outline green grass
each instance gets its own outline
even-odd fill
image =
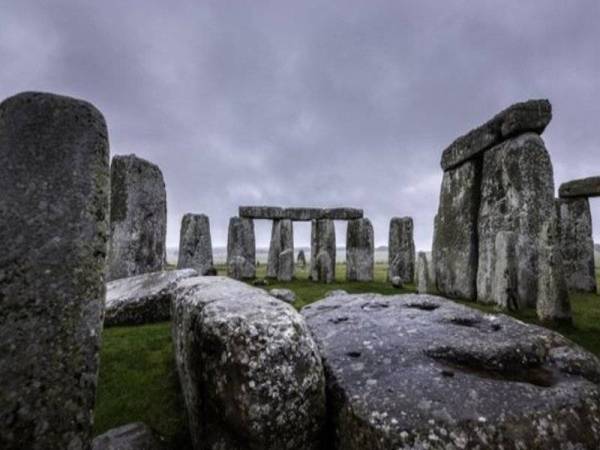
[[[177,380],[170,334],[170,322],[141,326],[108,328],[104,330],[96,411],[95,433],[99,434],[110,428],[134,421],[144,421],[168,439],[170,449],[189,449],[189,439],[187,434],[183,403]],[[307,270],[298,270],[294,281],[286,283],[270,282],[266,290],[277,287],[292,289],[298,297],[294,306],[299,309],[303,306],[323,297],[329,290],[342,289],[352,293],[373,292],[387,295],[414,292],[414,286],[409,285],[402,289],[396,289],[386,282],[387,265],[379,264],[375,265],[375,282],[367,283],[345,281],[345,265],[341,264],[336,267],[337,282],[326,285],[307,281]],[[600,357],[600,296],[596,294],[571,294],[571,300],[574,322],[573,326],[562,326],[553,328]],[[539,324],[533,309],[508,314],[526,322]],[[494,307],[463,301],[457,302],[488,312],[497,312]],[[257,278],[265,277],[266,267],[262,264],[257,270]],[[225,267],[219,267],[219,274],[225,274]],[[600,270],[597,274],[600,284]]]

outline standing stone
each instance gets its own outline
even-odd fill
[[[396,276],[400,277],[402,283],[409,283],[414,280],[415,272],[415,246],[413,233],[414,229],[412,217],[393,217],[390,222],[389,234],[388,259],[389,264],[388,275],[388,279],[391,280]]]
[[[431,293],[435,292],[435,286],[432,277],[432,257],[425,252],[418,252],[416,262],[415,281],[417,292],[421,294]]]
[[[516,248],[517,272],[517,304],[521,307],[527,306],[534,307],[537,296],[537,280],[540,275],[537,265],[539,238],[544,221],[555,214],[553,172],[550,158],[543,141],[537,134],[526,133],[505,142],[487,151],[484,155],[480,208],[478,225],[479,257],[477,283],[477,300],[484,303],[494,303],[493,287],[496,235],[502,231],[514,231],[517,236]]]
[[[255,278],[256,274],[255,236],[254,229],[254,223],[252,219],[232,217],[229,223],[227,255],[228,276],[237,279],[250,279]]]
[[[178,269],[191,268],[195,269],[199,274],[204,275],[210,272],[213,267],[213,260],[211,236],[210,231],[209,218],[203,214],[185,214],[182,220],[180,235],[178,265]]]
[[[596,283],[594,253],[594,245],[592,235],[592,221],[588,198],[583,197],[557,199],[558,215],[560,219],[559,224],[562,259],[568,289],[572,291],[595,293],[597,288]]]
[[[0,104],[0,278],[0,448],[7,450],[87,449],[90,445],[105,292],[104,272],[107,252],[110,178],[108,135],[103,115],[88,102],[57,95],[27,92],[8,98]]]
[[[293,222],[287,218],[280,220],[274,220],[272,226],[272,233],[268,257],[267,268],[267,277],[272,278],[276,278],[280,281],[291,281],[294,274],[294,269],[293,250],[294,246],[293,239]],[[289,254],[291,251],[291,265]]]
[[[374,236],[373,227],[369,219],[365,218],[361,219],[356,219],[348,222],[347,231],[346,253],[347,257],[346,268],[346,279],[349,281],[373,281],[374,263]]]
[[[313,281],[319,281],[327,283],[332,283],[335,279],[336,255],[336,247],[335,230],[333,221],[328,219],[313,220],[311,227],[311,246],[310,279]]]
[[[503,308],[511,310],[519,310],[517,286],[518,286],[517,275],[517,269],[518,263],[516,253],[517,241],[517,237],[516,233],[509,231],[500,231],[496,236],[494,253],[495,257],[494,268],[494,275],[492,289],[492,299],[494,303]]]
[[[166,263],[166,191],[162,173],[156,165],[134,155],[117,156],[113,157],[111,168],[111,195],[110,228],[111,233],[108,260],[108,279],[110,280],[163,270]]]
[[[481,159],[474,159],[466,162],[452,170],[444,173],[441,187],[439,209],[436,217],[433,250],[433,257],[437,287],[440,293],[448,297],[474,300],[476,296],[477,262],[478,255],[477,242],[477,217],[479,209],[481,173]]]
[[[303,268],[307,267],[306,266],[306,258],[304,250],[300,250],[298,254],[296,263],[298,267]]]

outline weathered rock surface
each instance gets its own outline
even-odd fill
[[[363,217],[363,210],[361,209],[343,207],[337,208],[312,208],[298,207],[286,208],[266,206],[241,206],[239,209],[239,216],[254,219],[268,219],[273,220],[288,219],[294,221],[308,221],[325,219],[334,220],[348,220],[359,219]]]
[[[269,294],[278,299],[286,302],[292,304],[296,301],[296,296],[294,292],[288,289],[277,288],[275,289],[270,289]]]
[[[293,236],[293,222],[288,219],[283,219],[279,220],[274,220],[272,226],[272,232],[268,257],[267,268],[267,277],[278,279],[280,281],[292,281],[294,274],[294,267],[295,269],[293,254],[294,245]]]
[[[414,239],[414,227],[412,217],[393,217],[390,222],[389,234],[388,257],[389,266],[388,273],[388,280],[396,276],[400,277],[402,283],[409,283],[413,281],[415,276],[415,259],[416,257]]]
[[[563,198],[580,197],[596,197],[600,196],[600,177],[587,177],[589,178],[579,179],[564,183],[559,187],[559,197]]]
[[[374,293],[327,298],[305,307],[302,311],[321,351],[327,375],[328,412],[334,431],[335,443],[327,448],[350,450],[494,448],[539,450],[546,449],[596,449],[600,442],[600,361],[555,332],[518,321],[504,315],[488,315],[434,296],[418,295],[381,296]]]
[[[436,291],[435,284],[433,277],[432,262],[431,254],[430,256],[425,252],[418,252],[416,262],[415,280],[416,288],[418,293],[432,293]]]
[[[155,272],[112,281],[107,283],[106,303],[104,326],[125,325],[136,325],[169,320],[171,316],[170,306],[172,294],[179,280],[200,275],[193,269]]]
[[[501,231],[496,235],[495,242],[494,255],[495,259],[494,264],[494,271],[491,290],[492,302],[503,308],[511,310],[519,310],[518,293],[518,263],[516,251],[518,239],[516,233],[511,231]]]
[[[443,170],[448,170],[456,167],[486,150],[500,143],[508,138],[527,132],[533,132],[541,134],[552,119],[552,109],[549,100],[530,100],[525,102],[514,104],[501,112],[484,124],[457,139],[443,152],[441,164]]]
[[[253,279],[256,275],[256,257],[254,224],[252,219],[233,217],[229,221],[227,255],[227,266],[228,276],[237,279]]]
[[[400,276],[393,276],[390,281],[393,287],[398,288],[403,288],[403,284],[402,280]]]
[[[87,449],[90,445],[105,294],[104,273],[107,251],[110,180],[108,135],[103,115],[88,102],[53,94],[26,92],[9,98],[0,103],[0,255],[0,448],[7,450]]]
[[[181,226],[178,261],[177,268],[182,269],[191,268],[196,270],[201,275],[206,275],[213,267],[213,258],[209,219],[205,214],[185,214],[182,220]]]
[[[484,303],[493,303],[492,288],[494,276],[495,249],[496,235],[502,231],[511,231],[517,234],[516,254],[517,266],[517,303],[519,307],[530,306],[534,308],[537,296],[538,262],[538,244],[543,223],[547,218],[555,215],[553,172],[551,161],[541,138],[534,133],[527,133],[508,140],[484,153],[484,158],[478,226],[479,254],[477,280],[477,300]]]
[[[304,250],[300,250],[298,254],[296,262],[297,266],[301,268],[305,268],[307,263],[306,262],[306,258]]]
[[[173,303],[173,336],[178,371],[189,420],[189,427],[195,449],[315,449],[320,448],[322,429],[325,419],[324,373],[319,353],[303,318],[293,307],[270,296],[264,291],[224,277],[200,277],[183,280]]]
[[[135,422],[111,429],[95,438],[92,443],[92,450],[166,450],[166,446],[164,440],[159,436],[149,427],[141,422]]]
[[[111,182],[110,239],[108,261],[108,280],[128,277],[144,273],[163,270],[166,263],[166,190],[162,174],[158,166],[134,155],[113,156],[111,167]]]
[[[313,281],[319,281],[329,283],[335,280],[336,254],[336,244],[334,223],[330,220],[313,220],[311,228],[311,246],[310,279]]]
[[[284,208],[279,207],[267,206],[239,206],[239,217],[243,218],[277,220],[287,218],[284,211]]]
[[[367,282],[373,280],[374,264],[374,236],[373,227],[369,219],[365,218],[361,219],[356,219],[348,222],[347,231],[346,254],[346,279],[349,281],[360,281]]]
[[[455,169],[444,173],[441,187],[439,208],[435,223],[433,250],[433,257],[437,287],[440,293],[448,297],[474,300],[476,295],[477,263],[478,265],[477,222],[479,210],[481,175],[481,160],[470,160]]]
[[[568,289],[572,291],[587,292],[596,292],[596,282],[594,248],[592,233],[592,221],[589,202],[587,198],[566,198],[557,200],[558,215],[560,219],[559,223],[561,251],[565,276]]]

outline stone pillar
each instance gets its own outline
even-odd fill
[[[300,250],[298,254],[296,263],[298,266],[299,267],[303,269],[306,267],[306,259],[304,250]]]
[[[256,277],[256,257],[254,223],[252,219],[232,217],[229,223],[227,255],[227,268],[229,277],[237,279],[251,279]]]
[[[435,287],[432,274],[432,257],[425,252],[418,252],[416,260],[415,277],[415,283],[417,291],[420,294],[435,293]]]
[[[273,220],[272,233],[269,251],[267,267],[267,277],[271,278],[275,278],[281,281],[291,281],[294,275],[294,257],[293,253],[294,249],[293,236],[293,222],[289,219]],[[291,264],[290,261],[290,251],[291,253]]]
[[[346,279],[349,281],[373,281],[374,265],[374,236],[373,227],[369,219],[363,218],[349,221],[347,228],[346,255]]]
[[[84,449],[90,447],[105,294],[104,274],[107,250],[110,181],[108,135],[103,115],[88,102],[57,95],[27,92],[7,99],[0,104],[0,278],[0,448],[41,450],[54,449]]]
[[[518,285],[517,272],[518,261],[516,256],[517,236],[514,232],[506,231],[501,231],[496,235],[494,252],[495,258],[492,291],[492,299],[494,303],[503,308],[511,310],[517,310],[524,305],[519,305],[517,287]]]
[[[199,274],[205,275],[213,269],[213,258],[209,219],[205,214],[185,214],[182,220],[180,234],[179,252],[177,269],[192,268],[197,270]]]
[[[328,219],[312,220],[311,231],[311,249],[310,272],[310,279],[313,281],[319,281],[327,283],[332,283],[335,279],[336,257],[336,247],[335,230],[333,221]]]
[[[166,190],[162,174],[158,166],[134,155],[117,156],[113,157],[111,168],[111,209],[110,224],[111,232],[108,263],[108,280],[128,277],[145,273],[164,270],[166,262]]]
[[[572,291],[595,293],[597,288],[596,283],[594,253],[594,244],[592,236],[592,222],[588,198],[583,197],[557,199],[557,205],[559,220],[560,240],[563,265],[568,289]]]
[[[413,282],[415,274],[415,248],[413,232],[414,229],[412,217],[393,217],[390,222],[389,234],[388,259],[389,266],[388,273],[388,280],[391,280],[394,276],[399,276],[403,284]]]

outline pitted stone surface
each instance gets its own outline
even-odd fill
[[[564,183],[559,187],[559,195],[561,198],[584,197],[595,197],[600,196],[600,177],[587,177],[589,178],[579,179]]]
[[[286,218],[284,212],[284,208],[279,207],[265,206],[239,206],[239,217],[245,218],[256,219],[265,219],[276,220]]]
[[[253,279],[256,275],[256,257],[254,224],[252,219],[232,217],[229,223],[227,251],[227,272],[229,276],[235,279]]]
[[[158,166],[134,155],[113,156],[111,167],[111,205],[110,222],[111,232],[108,261],[108,280],[128,277],[140,274],[163,270],[166,263],[166,189],[162,174]]]
[[[0,448],[7,450],[87,449],[90,445],[105,292],[104,271],[107,251],[110,180],[108,135],[103,115],[92,105],[82,100],[50,94],[27,92],[9,98],[0,103],[0,260]]]
[[[329,220],[313,220],[311,227],[311,249],[310,272],[310,279],[313,281],[319,281],[327,283],[332,283],[335,279],[336,257],[336,244],[335,229],[333,221]]]
[[[541,134],[552,119],[552,109],[549,100],[530,100],[525,102],[514,104],[501,112],[481,126],[458,138],[443,152],[441,164],[443,170],[451,169],[487,150],[507,139],[526,132],[533,132]]]
[[[556,333],[540,327],[526,324],[504,315],[487,315],[436,296],[414,294],[393,296],[360,294],[329,297],[305,307],[302,311],[321,351],[326,370],[329,411],[336,442],[328,448],[349,450],[382,449],[519,448],[531,450],[562,449],[596,449],[600,442],[600,363],[597,358]]]
[[[197,276],[198,272],[192,269],[155,272],[112,281],[107,284],[106,304],[104,326],[125,325],[136,325],[169,320],[171,316],[170,306],[172,293],[179,280],[186,278]]]
[[[416,256],[414,240],[414,230],[413,219],[410,217],[393,217],[390,222],[389,234],[388,257],[388,262],[389,266],[388,273],[388,279],[391,280],[396,276],[400,277],[401,283],[410,283],[414,280],[415,274],[415,264]]]
[[[135,422],[111,429],[93,439],[92,450],[166,450],[166,446],[164,440],[145,424],[141,422]]]
[[[191,268],[197,270],[200,275],[206,275],[214,268],[213,264],[212,243],[211,239],[209,218],[203,214],[185,214],[181,224],[178,263],[177,268],[182,269]]]
[[[320,355],[303,318],[293,307],[270,296],[262,290],[224,277],[200,277],[183,280],[173,303],[173,337],[178,371],[188,415],[189,427],[195,448],[230,449],[307,450],[320,448],[322,428],[325,422],[325,386],[323,369]]]
[[[346,254],[347,259],[346,264],[346,279],[349,281],[360,281],[367,282],[373,280],[374,264],[374,237],[373,226],[368,218],[352,220],[348,222],[347,231]]]
[[[289,219],[283,219],[279,220],[274,220],[272,226],[272,232],[268,257],[267,268],[267,277],[271,278],[275,278],[281,281],[292,281],[294,274],[294,268],[293,251],[294,247],[293,234],[293,222]]]
[[[288,219],[294,221],[309,221],[322,219],[337,220],[348,220],[359,219],[363,217],[363,210],[354,208],[343,207],[335,208],[316,208],[296,207],[286,208],[267,206],[239,206],[239,216],[254,219],[268,219],[273,220]]]

